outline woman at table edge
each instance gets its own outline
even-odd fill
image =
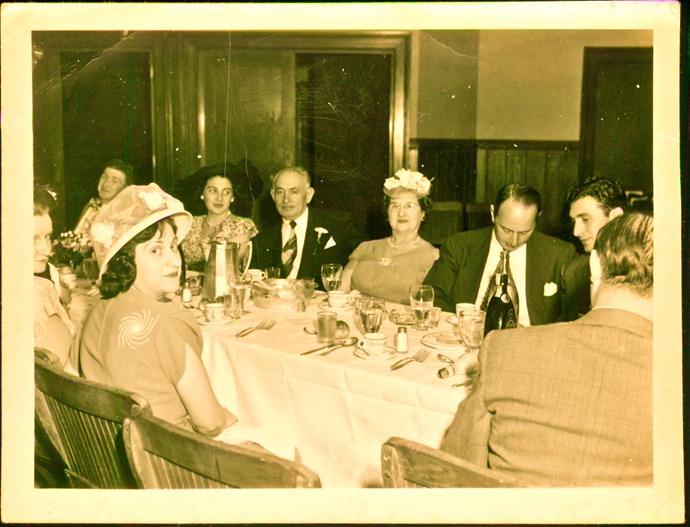
[[[433,264],[439,257],[439,250],[419,236],[419,228],[426,215],[431,209],[431,202],[428,196],[432,183],[420,173],[402,169],[384,182],[384,208],[393,233],[387,238],[363,242],[352,253],[342,275],[340,290],[347,292],[357,290],[361,293],[401,304],[409,304],[409,290],[411,286],[421,284]]]
[[[71,349],[71,366],[87,379],[132,391],[147,399],[155,415],[174,424],[208,436],[215,436],[238,419],[217,401],[201,359],[202,337],[199,326],[192,313],[168,299],[167,294],[178,291],[181,261],[177,246],[189,230],[192,218],[180,201],[162,191],[158,185],[152,183],[146,186],[128,186],[100,211],[91,228],[95,254],[100,264],[100,289],[102,297],[89,312]]]
[[[243,249],[248,250],[250,239],[258,233],[258,229],[251,219],[235,215],[230,210],[231,205],[234,201],[234,186],[228,174],[211,174],[206,178],[201,197],[207,209],[207,214],[193,217],[190,231],[182,243],[182,248],[185,255],[186,264],[189,269],[203,272],[206,259],[204,252],[204,246],[217,239],[243,244]],[[240,256],[247,257],[246,253]]]
[[[50,214],[56,203],[56,196],[49,186],[44,184],[35,184],[33,191],[34,229],[34,347],[47,349],[57,356],[63,365],[67,362],[70,347],[74,334],[74,327],[65,308],[61,302],[63,287],[58,280],[58,273],[54,266],[48,262],[52,249],[51,237],[53,230],[52,218]]]

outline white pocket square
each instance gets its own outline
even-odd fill
[[[544,291],[543,296],[548,297],[552,296],[557,293],[558,288],[557,284],[556,284],[552,282],[549,282],[544,284]]]
[[[328,249],[336,245],[336,243],[333,238],[334,237],[330,237],[326,244],[325,243],[324,249]]]

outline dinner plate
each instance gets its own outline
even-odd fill
[[[348,303],[347,303],[340,307],[333,307],[329,304],[328,300],[325,300],[318,304],[318,307],[321,309],[345,310],[350,310],[352,309],[352,305]]]
[[[368,354],[365,350],[357,346],[353,352],[356,357],[366,360],[384,360],[389,359],[395,356],[398,352],[395,348],[387,346],[386,345],[384,353],[380,355],[376,356],[372,356]]]
[[[458,340],[454,333],[450,332],[438,332],[424,335],[421,340],[421,344],[435,349],[456,350],[464,350],[466,349],[463,343]]]
[[[209,326],[221,326],[229,324],[233,319],[230,317],[225,316],[222,320],[210,322],[206,320],[203,318],[199,319],[198,321],[200,325]]]

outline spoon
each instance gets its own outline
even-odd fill
[[[358,343],[358,339],[356,336],[352,336],[339,341],[336,345],[319,354],[321,356],[325,356],[329,354],[333,351],[339,348],[344,347],[350,346],[354,345]]]
[[[317,333],[318,332],[314,329],[306,326],[304,328],[303,326],[303,331],[308,334],[312,335],[316,335]]]

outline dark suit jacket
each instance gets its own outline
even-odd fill
[[[561,271],[561,315],[558,321],[572,321],[577,319],[589,311],[591,307],[589,255],[579,255],[574,259],[563,267]]]
[[[481,373],[471,395],[461,402],[440,449],[484,467],[515,476],[523,483],[535,486],[594,486],[651,485],[653,481],[652,359],[653,355],[652,322],[636,314],[616,309],[595,309],[576,321],[545,326],[492,331],[485,339],[479,354]]]
[[[364,236],[360,234],[349,219],[321,210],[310,207],[303,251],[297,278],[314,278],[323,290],[323,285],[321,279],[321,265],[325,263],[338,263],[345,266],[353,250],[364,240]],[[282,222],[258,233],[252,240],[253,244],[253,253],[250,268],[264,269],[268,267],[282,267],[282,239],[281,234]],[[319,239],[316,230],[317,226],[328,230]],[[325,247],[331,237],[336,244],[326,249]]]
[[[435,296],[434,303],[445,311],[455,313],[455,303],[466,302],[475,303],[489,250],[493,226],[481,229],[463,232],[450,236],[441,247],[440,257],[432,267],[423,283],[434,286]],[[532,326],[556,321],[560,314],[560,295],[556,294],[544,296],[544,284],[551,283],[557,285],[560,281],[560,273],[562,266],[573,258],[575,250],[571,244],[539,232],[535,231],[526,243],[526,303]]]

